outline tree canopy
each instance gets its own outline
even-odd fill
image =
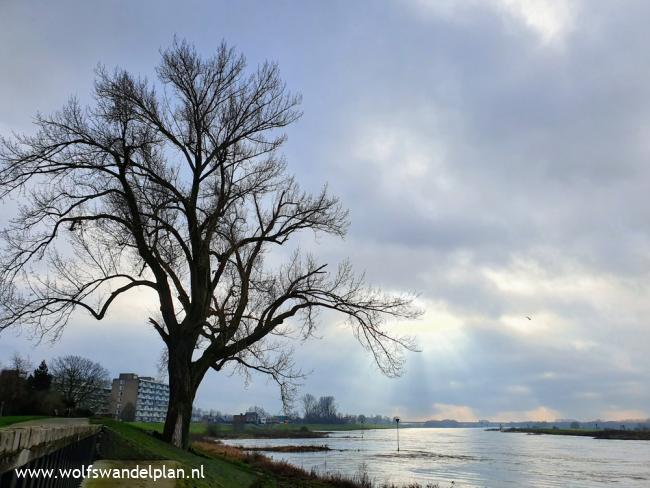
[[[302,190],[288,171],[279,150],[286,139],[283,129],[300,117],[300,97],[288,91],[276,64],[267,62],[249,71],[244,58],[223,42],[212,57],[203,58],[185,41],[176,41],[162,55],[155,83],[121,69],[98,68],[93,105],[85,108],[74,98],[52,116],[37,115],[37,134],[3,138],[0,144],[0,197],[18,196],[21,207],[2,234],[6,245],[0,261],[0,328],[30,324],[43,334],[59,335],[74,312],[81,309],[100,321],[121,297],[137,289],[149,290],[158,303],[160,312],[147,318],[166,345],[171,398],[164,436],[178,445],[186,445],[192,399],[207,370],[220,371],[227,366],[269,374],[280,384],[283,398],[288,398],[293,380],[299,375],[283,337],[307,338],[315,331],[317,310],[328,309],[344,314],[360,343],[371,352],[381,370],[388,375],[400,374],[403,348],[413,349],[410,339],[389,334],[382,323],[385,317],[416,317],[410,296],[388,295],[366,285],[346,261],[333,270],[313,256],[297,250],[282,264],[274,267],[264,258],[303,229],[343,237],[348,225],[348,214],[325,187],[314,195]]]

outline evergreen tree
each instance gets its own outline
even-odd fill
[[[48,367],[44,359],[39,366],[29,378],[31,389],[38,391],[49,391],[52,381],[52,376],[49,372]]]

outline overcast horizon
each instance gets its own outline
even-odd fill
[[[341,412],[390,415],[409,420],[444,419],[469,420],[650,419],[649,357],[650,271],[650,61],[643,47],[650,45],[649,2],[566,0],[413,0],[409,2],[187,2],[181,11],[168,1],[86,3],[0,1],[0,135],[34,131],[33,116],[60,109],[71,95],[90,104],[96,65],[119,66],[152,79],[162,50],[177,36],[189,40],[205,56],[215,51],[223,39],[247,57],[249,69],[268,59],[277,62],[290,91],[302,93],[304,117],[288,128],[284,152],[289,168],[303,188],[315,191],[325,183],[350,211],[351,226],[345,239],[309,239],[299,242],[332,266],[348,258],[357,271],[365,271],[368,282],[390,292],[417,293],[423,317],[391,325],[392,330],[414,336],[421,351],[407,354],[406,373],[397,379],[385,378],[339,317],[323,314],[317,339],[295,346],[295,361],[308,374],[299,392],[335,396]],[[100,322],[78,311],[58,342],[35,342],[28,332],[5,331],[0,334],[0,364],[6,365],[14,352],[29,356],[34,363],[72,353],[98,361],[115,376],[125,371],[155,377],[163,343],[146,321],[156,302],[143,294],[120,300],[119,307]],[[256,404],[275,414],[281,407],[278,387],[255,374],[247,387],[241,377],[209,372],[199,390],[194,406],[236,413]],[[19,202],[2,203],[0,228]]]

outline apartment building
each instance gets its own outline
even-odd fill
[[[122,373],[112,382],[111,397],[111,414],[116,418],[120,418],[124,420],[133,420],[143,422],[164,422],[169,400],[169,386],[150,377],[145,377],[130,373]]]

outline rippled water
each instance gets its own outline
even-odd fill
[[[481,429],[413,429],[400,429],[400,453],[396,452],[396,432],[392,430],[379,430],[335,432],[325,439],[256,439],[227,441],[233,445],[256,446],[299,445],[328,445],[333,451],[309,453],[268,453],[272,458],[284,460],[308,470],[326,471],[354,475],[363,463],[373,479],[378,482],[404,483],[413,481],[422,482],[439,482],[441,487],[445,488],[454,480],[456,487],[468,488],[537,487],[589,488],[613,485],[627,488],[650,487],[650,441],[598,440],[587,437],[532,435],[517,433],[488,432]]]

